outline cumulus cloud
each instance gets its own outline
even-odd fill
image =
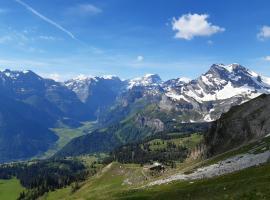
[[[269,39],[270,37],[270,26],[263,26],[260,30],[260,31],[257,35],[257,37],[261,40]]]
[[[68,13],[71,14],[82,16],[95,15],[102,13],[102,9],[99,8],[92,4],[79,4],[73,7],[68,8]]]
[[[175,32],[176,30],[175,38],[185,39],[186,40],[190,40],[197,36],[210,36],[217,33],[225,31],[225,28],[220,27],[215,25],[212,25],[212,23],[208,22],[209,15],[205,14],[185,14],[178,18],[179,19],[174,18],[172,22],[172,28]]]
[[[137,56],[137,60],[138,62],[142,62],[144,59],[144,57],[142,56]]]

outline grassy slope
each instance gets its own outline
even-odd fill
[[[167,143],[170,142],[178,146],[183,146],[188,148],[189,149],[193,148],[198,144],[200,143],[203,138],[204,137],[200,134],[198,134],[194,133],[187,137],[181,138],[171,139],[169,140],[155,139],[148,142],[150,145],[150,149],[153,150],[163,149],[167,147]]]
[[[261,153],[267,150],[270,150],[270,137],[266,137],[258,141],[252,142],[248,144],[232,150],[216,156],[210,159],[203,162],[203,166],[213,164],[219,161],[224,160],[230,157],[240,154],[248,153],[252,153],[256,154],[257,153]]]
[[[59,138],[55,144],[50,148],[49,148],[47,152],[46,151],[42,157],[42,158],[46,158],[51,156],[63,147],[74,138],[81,136],[88,133],[93,129],[94,122],[85,122],[82,127],[76,128],[70,128],[66,127],[60,128],[55,128],[51,130],[59,137]]]
[[[166,185],[156,186],[145,189],[134,189],[141,185],[138,183],[145,180],[140,167],[136,165],[126,165],[124,166],[117,163],[114,163],[100,174],[94,178],[90,179],[84,183],[78,191],[72,194],[70,187],[52,192],[43,197],[43,200],[74,199],[104,200],[108,199],[143,200],[159,200],[176,199],[174,200],[191,199],[205,200],[212,199],[270,199],[270,163],[262,166],[247,169],[236,173],[210,179],[191,182],[178,181]],[[135,184],[131,186],[123,183],[127,178]]]
[[[149,175],[144,173],[142,169],[139,165],[122,165],[118,163],[114,163],[98,175],[93,178],[88,179],[78,191],[71,195],[71,188],[67,188],[49,193],[44,200],[65,199],[92,199],[96,200],[115,199],[131,199],[129,200],[144,199],[148,200],[157,199],[163,200],[170,199],[252,199],[270,199],[270,163],[262,166],[251,168],[238,172],[210,179],[195,181],[193,183],[181,181],[174,182],[166,185],[157,186],[146,189],[135,189],[146,183],[150,180]],[[174,174],[180,171],[188,171],[199,166],[212,164],[216,162],[241,153],[251,152],[256,153],[270,148],[270,139],[269,137],[262,140],[240,148],[201,162],[197,161],[190,161],[179,165],[177,169],[173,169],[167,172],[162,177],[168,176],[170,174]],[[132,185],[124,184],[125,180],[133,183]],[[159,177],[152,177],[151,180],[158,178]]]
[[[3,200],[16,200],[21,192],[23,191],[23,187],[22,187],[17,179],[12,179],[8,180],[0,180],[0,199]]]
[[[176,200],[189,199],[203,200],[212,199],[270,199],[270,164],[268,164],[263,166],[251,168],[232,174],[227,175],[211,179],[198,181],[194,182],[177,182],[166,185],[156,186],[146,190],[136,190],[125,192],[120,193],[115,196],[115,199],[138,200],[136,199],[155,200],[161,200],[172,199]]]
[[[124,180],[130,179],[128,180],[136,185],[141,182],[145,180],[145,176],[142,173],[142,168],[138,165],[131,164],[129,165],[122,165],[118,163],[113,163],[108,166],[104,168],[101,172],[94,177],[87,180],[81,187],[78,191],[72,194],[70,187],[52,192],[44,196],[42,200],[69,199],[71,200],[76,199],[92,199],[96,200],[103,199],[111,199],[112,195],[116,195],[119,191],[128,189],[130,187],[127,182],[127,184],[123,184]]]

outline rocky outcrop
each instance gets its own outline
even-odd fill
[[[164,123],[159,119],[152,119],[147,117],[141,116],[143,115],[138,115],[136,119],[137,125],[141,128],[147,127],[154,131],[155,132],[160,132],[164,131]]]
[[[223,114],[219,120],[215,121],[207,134],[205,138],[207,147],[207,152],[208,156],[215,155],[227,151],[231,149],[250,142],[250,141],[259,139],[270,133],[270,95],[264,94],[252,100],[241,105],[232,107],[228,113]]]

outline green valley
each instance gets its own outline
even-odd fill
[[[88,121],[90,122],[83,122],[81,126],[77,128],[71,128],[65,125],[62,125],[62,127],[50,129],[58,136],[58,140],[41,156],[38,157],[41,158],[47,158],[53,155],[58,151],[61,149],[73,139],[80,136],[85,135],[92,131],[94,128],[96,122]]]
[[[19,197],[20,193],[25,189],[21,186],[20,181],[14,178],[12,179],[6,180],[0,179],[0,199],[3,200],[15,200]]]

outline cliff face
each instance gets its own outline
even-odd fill
[[[136,122],[137,124],[140,128],[147,127],[149,128],[155,132],[160,132],[164,131],[164,123],[159,119],[152,119],[148,117],[143,117],[145,116],[138,115],[136,119]]]
[[[263,137],[270,133],[270,95],[264,94],[250,101],[238,106],[233,107],[226,113],[221,116],[221,118],[214,122],[208,133],[206,134],[205,139],[207,147],[207,152],[208,156],[219,154],[249,142]]]

